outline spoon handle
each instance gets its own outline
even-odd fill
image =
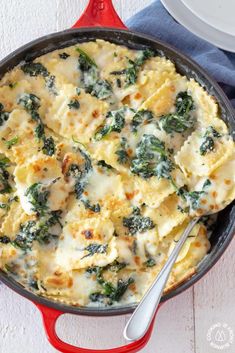
[[[123,334],[125,339],[131,341],[135,341],[143,337],[147,331],[152,321],[156,311],[162,295],[164,288],[169,276],[173,266],[188,236],[195,225],[199,221],[200,217],[198,217],[191,220],[176,245],[169,257],[167,261],[151,286],[142,299],[129,320],[124,330]]]

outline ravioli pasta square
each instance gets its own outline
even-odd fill
[[[52,210],[57,210],[65,208],[66,204],[66,200],[68,196],[69,190],[64,180],[60,165],[54,157],[39,156],[37,158],[33,158],[26,163],[21,165],[17,166],[14,172],[16,187],[17,185],[17,192],[22,206],[26,213],[30,214],[34,214],[35,212],[30,196],[27,192],[32,186],[38,185],[45,189],[46,192],[48,192],[48,207]]]
[[[79,95],[77,94],[76,87],[72,85],[64,85],[45,117],[45,122],[49,128],[66,138],[72,138],[73,137],[83,143],[89,142],[96,130],[102,123],[105,117],[108,107],[107,103],[100,101],[97,98],[85,93],[82,89]],[[73,108],[73,101],[77,102],[77,106]]]
[[[233,154],[234,144],[231,137],[227,135],[217,138],[213,150],[209,150],[204,154],[200,153],[200,148],[203,143],[203,136],[205,136],[205,131],[196,130],[198,131],[193,132],[189,138],[185,142],[183,146],[180,150],[175,157],[176,162],[184,172],[186,174],[195,174],[201,176],[208,176],[217,168],[225,162]]]
[[[170,112],[174,104],[177,93],[181,91],[185,91],[187,86],[186,87],[187,82],[185,77],[176,77],[178,78],[172,80],[168,78],[164,84],[155,92],[150,96],[146,100],[141,106],[140,109],[143,110],[149,110],[153,112],[157,117],[159,117]]]
[[[152,208],[157,208],[164,200],[166,198],[171,194],[175,193],[175,188],[170,180],[162,178],[160,179],[156,177],[152,177],[147,180],[145,180],[139,177],[134,177],[133,181],[134,183],[133,197],[133,201],[138,205],[146,204],[148,206]],[[177,185],[181,187],[185,184],[185,179],[182,173],[178,168],[173,173],[174,180],[177,180]]]
[[[160,238],[162,238],[169,234],[173,228],[179,225],[185,221],[188,217],[187,213],[182,213],[178,208],[179,201],[180,201],[179,197],[175,194],[169,196],[162,202],[158,208],[154,209],[149,209],[151,208],[146,209],[145,214],[145,216],[147,216],[151,218],[156,225],[157,227],[158,233]]]
[[[79,222],[71,223],[65,226],[56,255],[58,264],[67,269],[76,269],[85,268],[89,266],[104,266],[114,261],[117,256],[116,243],[115,237],[113,237],[114,228],[112,223],[109,219],[99,218],[92,218]]]

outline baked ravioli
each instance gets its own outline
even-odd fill
[[[229,204],[235,197],[235,154],[234,143],[226,125],[221,118],[216,101],[195,81],[177,73],[172,62],[148,48],[141,51],[131,49],[101,40],[96,40],[53,51],[34,60],[23,62],[5,75],[0,82],[0,268],[29,290],[52,300],[79,306],[115,306],[139,301],[159,272],[174,248],[180,236],[193,216],[217,211]],[[192,230],[174,266],[165,291],[169,291],[194,273],[198,264],[210,250],[209,237],[214,220],[205,216]]]

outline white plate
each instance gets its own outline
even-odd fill
[[[169,13],[180,23],[193,33],[220,48],[228,51],[235,52],[235,36],[220,31],[201,20],[195,15],[185,6],[181,0],[161,0],[161,1]],[[205,2],[208,0],[204,0]]]
[[[235,36],[235,0],[181,0],[193,13],[205,22],[210,25],[218,29],[219,30],[232,35]]]

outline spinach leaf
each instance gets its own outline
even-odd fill
[[[4,108],[3,104],[1,102],[0,104],[0,126],[1,126],[9,119],[9,115],[10,113],[5,111]]]
[[[17,82],[11,83],[13,82],[9,83],[9,87],[12,89],[14,89],[17,85],[18,83]]]
[[[44,135],[43,137],[43,145],[42,149],[43,153],[49,156],[51,156],[55,154],[55,144],[54,140],[51,136],[47,138]]]
[[[83,249],[88,252],[88,253],[81,258],[82,259],[87,258],[85,257],[93,256],[93,255],[98,253],[100,254],[104,254],[108,251],[107,250],[108,245],[106,243],[105,245],[103,244],[91,243],[93,244],[89,244],[86,248]]]
[[[41,216],[45,214],[46,213],[44,212],[48,210],[48,206],[47,204],[50,193],[49,189],[48,191],[48,186],[43,184],[39,182],[40,183],[35,183],[33,184],[26,190],[25,195],[28,199],[32,206],[32,210]]]
[[[120,147],[115,153],[118,157],[118,159],[117,159],[120,164],[126,164],[128,162],[129,158],[127,150],[128,145],[127,144],[127,139],[125,137],[121,137],[120,146]]]
[[[185,91],[186,92],[181,92],[177,94],[175,105],[176,109],[176,113],[171,113],[161,117],[159,123],[160,127],[167,133],[169,133],[169,134],[174,132],[181,133],[193,127],[195,123],[195,119],[194,118],[191,114],[191,112],[194,108],[193,100],[191,96]]]
[[[38,241],[40,244],[45,245],[49,244],[52,240],[58,238],[59,234],[55,234],[51,233],[51,227],[58,225],[62,227],[60,220],[62,211],[58,210],[59,211],[53,211],[49,213],[44,217],[42,217],[37,220],[33,221],[29,221],[22,225],[21,224],[20,230],[16,237],[12,243],[13,245],[22,249],[26,251],[31,249],[34,241]]]
[[[92,87],[92,91],[88,93],[90,93],[97,98],[103,100],[101,99],[106,99],[110,97],[111,97],[112,93],[112,87],[110,83],[106,80],[98,79]]]
[[[20,137],[16,136],[11,139],[7,141],[5,141],[5,146],[6,144],[7,149],[11,149],[11,147],[18,143],[19,139],[19,138]]]
[[[76,50],[80,54],[79,57],[79,63],[81,67],[79,68],[83,71],[86,71],[90,69],[91,66],[97,67],[97,66],[94,60],[89,57],[87,53],[82,50],[81,48],[77,47]]]
[[[11,242],[10,238],[9,237],[4,235],[5,236],[0,236],[0,243],[5,244],[7,244]]]
[[[89,297],[91,301],[96,302],[101,302],[108,305],[112,305],[114,301],[119,301],[122,297],[128,288],[133,282],[134,284],[134,279],[130,277],[128,280],[119,279],[116,287],[111,283],[107,281],[103,278],[103,272],[108,268],[106,267],[95,267],[90,270],[90,273],[92,273],[96,274],[96,278],[98,283],[101,285],[103,291],[99,292],[91,293]]]
[[[49,75],[49,73],[45,66],[44,67],[41,63],[29,62],[27,63],[26,63],[21,66],[21,70],[26,74],[31,75],[29,76],[35,77],[40,75],[44,77],[50,76]]]
[[[137,232],[142,233],[146,231],[147,230],[153,229],[155,226],[154,222],[149,218],[151,217],[143,217],[140,213],[140,209],[136,207],[133,211],[131,215],[128,217],[124,217],[123,220],[123,225],[128,228],[129,231],[131,235],[133,235],[137,233]]]
[[[94,60],[89,57],[82,49],[78,48],[75,49],[80,53],[80,55],[78,61],[78,67],[80,70],[82,75],[81,76],[81,82],[83,85],[85,89],[86,93],[89,93],[99,99],[105,99],[109,98],[112,94],[112,87],[108,80],[101,79],[99,76],[98,68]]]
[[[74,99],[72,100],[68,103],[69,110],[70,109],[78,110],[80,108],[80,104],[78,100],[76,99]]]
[[[97,162],[97,165],[101,167],[106,169],[111,170],[113,169],[113,167],[105,162],[104,160],[101,160]]]
[[[69,57],[71,56],[67,53],[65,52],[61,53],[59,53],[59,57],[64,60],[65,60]]]
[[[9,210],[10,208],[11,203],[13,202],[17,202],[19,201],[18,196],[12,196],[14,197],[9,197],[9,198],[6,203],[0,203],[0,209],[2,209]]]
[[[20,105],[30,114],[32,118],[37,124],[36,128],[35,129],[35,133],[36,137],[40,140],[42,140],[43,144],[42,150],[44,154],[51,156],[54,155],[55,151],[55,143],[53,138],[51,137],[46,137],[44,125],[39,114],[37,110],[40,108],[40,98],[33,94],[23,93],[19,98],[17,102]]]
[[[147,267],[154,267],[156,265],[156,261],[152,258],[150,258],[143,264]]]
[[[1,155],[0,160],[0,194],[10,193],[12,190],[11,186],[9,183],[10,173],[5,169],[10,166],[10,160],[6,157],[2,157]]]
[[[190,211],[191,210],[197,210],[200,206],[201,197],[207,192],[207,188],[212,184],[210,180],[208,179],[207,178],[202,187],[202,190],[198,191],[189,191],[186,185],[178,189],[177,194],[186,202],[188,207],[182,208],[184,207],[178,206],[178,208],[182,213],[186,213]]]
[[[55,95],[58,95],[55,83],[56,79],[57,78],[53,75],[51,75],[47,77],[45,81],[46,83],[46,87],[49,91],[51,93]]]
[[[138,129],[139,126],[145,123],[148,123],[152,121],[154,117],[152,112],[148,110],[140,110],[133,116],[131,124],[132,131],[136,133]]]
[[[78,151],[82,154],[84,161],[83,165],[79,165],[73,164],[70,165],[67,174],[67,176],[73,178],[74,180],[74,190],[76,198],[78,199],[84,204],[85,208],[89,209],[95,213],[100,212],[100,206],[101,205],[97,204],[92,205],[86,196],[83,195],[87,182],[87,175],[92,168],[92,165],[91,160],[89,156],[86,152],[79,148],[78,147]]]
[[[215,129],[211,126],[207,128],[204,135],[203,134],[202,142],[199,148],[200,154],[200,155],[204,155],[214,150],[215,146],[215,139],[221,137],[221,134]]]
[[[90,202],[87,198],[83,196],[81,199],[81,201],[84,205],[86,209],[90,209],[92,211],[96,213],[100,212],[100,208],[101,209],[99,204],[98,203],[93,205]]]
[[[146,60],[156,55],[154,51],[150,49],[146,49],[146,50],[141,51],[135,60],[128,59],[128,64],[126,68],[122,70],[118,71],[114,71],[109,74],[116,75],[125,75],[125,79],[126,87],[127,87],[133,84],[137,81],[138,75],[139,70],[140,70],[142,65],[144,64]]]
[[[175,168],[173,162],[169,159],[165,150],[165,146],[163,142],[153,135],[148,134],[144,134],[141,140],[138,144],[136,150],[136,157],[132,161],[130,169],[133,174],[137,174],[143,178],[149,178],[153,176],[157,176],[159,178],[164,178],[172,180],[170,172]]]
[[[100,140],[109,134],[114,131],[120,133],[123,128],[125,124],[125,109],[123,108],[118,109],[120,110],[110,111],[108,112],[106,116],[106,123],[100,128],[98,130],[95,135],[95,140],[99,141]]]
[[[40,107],[40,98],[35,95],[31,93],[25,93],[21,95],[18,100],[17,103],[23,107],[27,112],[31,114],[33,111],[37,111]]]

